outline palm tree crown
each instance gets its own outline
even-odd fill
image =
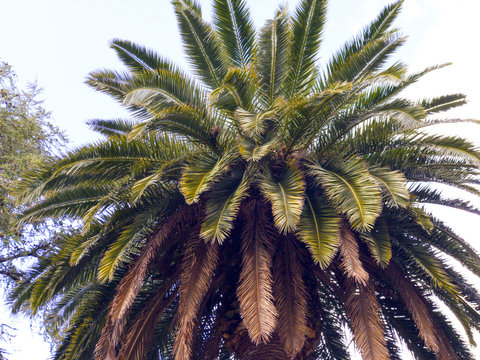
[[[19,201],[29,205],[19,222],[32,222],[51,217],[82,220],[82,228],[63,238],[12,293],[15,310],[27,305],[34,312],[45,308],[50,332],[60,337],[55,359],[304,359],[350,359],[344,332],[350,333],[365,360],[400,359],[399,346],[403,342],[417,359],[472,359],[469,348],[437,305],[443,302],[462,324],[472,344],[472,329],[480,329],[480,296],[447,259],[454,258],[475,275],[480,275],[479,255],[462,239],[423,208],[423,204],[437,204],[480,214],[479,210],[462,200],[445,197],[434,184],[444,184],[477,194],[479,153],[472,143],[457,137],[434,135],[427,130],[435,125],[469,120],[436,118],[438,113],[466,103],[464,95],[456,94],[413,102],[400,96],[401,91],[440,65],[409,75],[403,63],[389,61],[392,54],[406,41],[391,25],[401,8],[402,0],[391,4],[319,69],[316,61],[326,17],[326,0],[301,0],[293,15],[281,7],[257,34],[244,0],[213,0],[213,25],[203,20],[199,5],[192,0],[172,1],[194,78],[148,49],[123,40],[113,40],[111,46],[128,69],[124,71],[99,70],[89,75],[88,85],[115,98],[132,112],[132,120],[92,120],[89,125],[106,139],[52,159],[27,175],[16,191]]]

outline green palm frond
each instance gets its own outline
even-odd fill
[[[235,111],[234,116],[235,121],[238,123],[238,127],[249,137],[254,138],[260,138],[260,136],[264,134],[268,126],[268,122],[275,118],[277,111],[275,110],[269,110],[263,111],[259,113],[252,113],[246,110],[238,107]]]
[[[266,156],[277,144],[278,140],[272,137],[268,137],[262,144],[256,144],[255,142],[245,139],[240,140],[239,145],[239,151],[241,155],[245,160],[255,162],[260,160]]]
[[[371,52],[369,48],[374,44],[380,45],[380,49],[390,42],[389,36],[396,32],[389,29],[400,11],[403,1],[398,1],[385,7],[375,20],[370,23],[363,31],[349,42],[331,59],[327,65],[327,72],[323,76],[321,88],[333,81],[352,79],[376,56],[376,53]],[[382,41],[385,44],[381,45]]]
[[[93,130],[107,137],[116,136],[124,136],[128,134],[132,129],[135,125],[135,121],[122,119],[105,120],[101,119],[95,119],[87,121],[87,125]]]
[[[145,72],[136,76],[131,82],[126,90],[124,101],[124,105],[146,108],[147,109],[157,111],[173,106],[201,106],[205,101],[205,96],[200,89],[196,86],[194,82],[181,72],[175,69],[165,70],[161,69],[154,72]]]
[[[375,114],[377,116],[382,116],[402,122],[408,123],[413,121],[413,123],[426,117],[426,113],[423,107],[416,105],[405,99],[398,98],[391,101],[380,105],[372,109],[372,114]]]
[[[93,206],[103,199],[106,191],[104,188],[80,187],[72,190],[60,191],[41,203],[33,206],[20,217],[18,221],[21,224],[27,222],[35,222],[47,219],[53,217],[62,217],[67,216],[79,219],[83,218]]]
[[[463,94],[452,94],[429,99],[425,99],[420,102],[421,106],[425,108],[425,111],[429,114],[441,112],[446,111],[459,106],[466,104],[466,96]]]
[[[374,179],[379,185],[382,191],[382,195],[386,201],[395,206],[402,207],[408,207],[410,200],[410,194],[408,189],[406,180],[402,173],[398,171],[393,171],[387,168],[370,168],[369,171],[371,175]]]
[[[443,156],[447,155],[458,156],[460,157],[465,156],[470,159],[476,162],[480,161],[480,152],[476,146],[471,142],[463,138],[451,136],[430,136],[427,135],[419,137],[418,141],[427,146],[431,146],[441,148]]]
[[[87,78],[86,83],[92,87],[96,90],[105,93],[114,97],[117,101],[122,102],[126,92],[126,88],[130,83],[134,77],[130,73],[126,72],[122,72],[107,70],[98,70],[89,74]]]
[[[387,224],[382,218],[376,221],[374,228],[373,228],[370,233],[363,233],[361,236],[366,243],[371,253],[373,258],[377,264],[381,267],[385,267],[389,264],[392,254],[391,242]]]
[[[342,53],[337,55],[341,60],[335,58],[327,68],[327,72],[317,86],[322,89],[327,86],[332,82],[360,80],[374,71],[379,71],[392,54],[404,43],[406,39],[398,35],[398,33],[392,31],[377,39],[368,42],[359,49],[358,51],[348,55],[345,59],[341,58],[346,55]]]
[[[135,222],[124,227],[115,241],[109,247],[103,256],[98,269],[98,278],[100,282],[110,281],[114,279],[115,273],[119,266],[131,259],[133,254],[135,254],[138,250],[138,246],[143,240],[151,235],[151,225],[155,222],[154,215],[149,212],[147,213],[136,215]]]
[[[110,44],[110,47],[115,51],[122,62],[129,67],[130,70],[134,73],[141,73],[145,71],[168,70],[173,70],[174,68],[170,62],[163,58],[157,55],[155,51],[139,45],[127,40],[113,39]]]
[[[276,180],[269,169],[265,169],[260,179],[259,184],[263,194],[272,204],[272,211],[275,225],[280,232],[285,234],[296,230],[302,212],[304,199],[304,182],[301,172],[293,166],[289,165],[284,168]]]
[[[193,157],[189,164],[185,167],[180,184],[181,190],[187,203],[191,204],[198,201],[200,195],[211,187],[215,181],[219,180],[220,175],[227,170],[226,167],[230,165],[233,160],[232,155],[228,153],[220,158],[217,158],[207,153],[203,153]]]
[[[178,160],[172,160],[172,161],[164,163],[160,168],[151,175],[141,178],[131,185],[130,201],[134,204],[140,203],[143,199],[152,195],[152,189],[156,188],[157,192],[160,189],[170,196],[178,189],[176,185],[173,185],[167,181],[173,179],[179,179],[183,169],[184,161]]]
[[[134,139],[143,134],[151,132],[160,132],[172,134],[174,138],[184,138],[196,146],[201,148],[208,147],[215,152],[219,152],[218,147],[223,145],[218,140],[214,133],[221,131],[221,121],[212,114],[204,110],[200,111],[189,106],[177,106],[168,108],[154,114],[154,118],[138,125],[133,129],[129,139]]]
[[[257,70],[260,76],[262,88],[267,95],[268,103],[272,104],[274,100],[281,92],[283,82],[287,73],[287,64],[290,48],[290,34],[289,19],[285,9],[280,9],[273,20],[267,21],[267,23],[262,29],[260,33],[258,54]]]
[[[285,92],[289,98],[298,93],[306,91],[309,86],[314,74],[315,68],[315,63],[325,23],[326,7],[326,1],[322,0],[302,0],[299,4],[292,19],[292,33],[290,54],[288,62],[289,66],[289,70],[285,84]]]
[[[426,204],[432,204],[445,206],[469,212],[480,216],[480,210],[471,203],[458,198],[452,199],[444,197],[441,191],[432,188],[424,185],[418,184],[418,185],[410,189],[410,193],[415,196],[415,201]]]
[[[240,206],[241,201],[247,196],[247,192],[252,181],[250,171],[246,170],[243,175],[239,174],[235,177],[221,181],[215,186],[214,193],[214,197],[208,198],[206,202],[206,214],[204,223],[203,223],[200,235],[206,241],[217,241],[220,245],[227,238],[233,226],[233,222],[237,216]]]
[[[318,135],[319,130],[326,124],[331,117],[335,116],[352,89],[352,84],[347,82],[334,83],[320,93],[314,95],[310,101],[300,100],[296,105],[295,101],[284,121],[285,133],[285,140],[288,145],[288,152],[294,148],[302,146],[308,148]],[[299,139],[303,139],[300,146]]]
[[[411,258],[415,263],[428,277],[435,287],[443,288],[456,296],[458,293],[453,281],[449,277],[447,271],[446,273],[445,264],[433,253],[425,246],[418,245],[414,247],[405,248]]]
[[[233,112],[239,107],[250,111],[255,112],[257,108],[259,100],[257,95],[259,81],[258,76],[252,68],[230,68],[219,88],[212,92],[211,95],[213,102],[216,106],[223,109],[224,111]]]
[[[248,66],[252,58],[254,50],[255,36],[254,26],[249,11],[244,0],[216,0],[214,3],[214,20],[217,33],[221,40],[227,54],[234,65],[238,67],[243,67]]]
[[[364,163],[360,160],[351,158],[353,159],[332,161],[325,166],[315,165],[311,165],[309,171],[312,176],[316,178],[318,182],[324,189],[329,199],[334,205],[337,211],[346,215],[350,223],[354,229],[363,230],[370,230],[381,211],[381,205],[379,197],[379,188],[368,171]]]
[[[424,230],[428,233],[432,231],[434,227],[434,226],[431,215],[425,211],[424,207],[419,206],[411,205],[408,210],[414,221]]]
[[[480,255],[464,240],[445,225],[438,221],[434,221],[434,228],[429,236],[425,236],[424,233],[419,234],[418,237],[446,254],[459,261],[467,268],[475,274],[480,274]]]
[[[298,232],[300,238],[308,247],[315,262],[319,264],[321,268],[326,268],[330,263],[337,252],[338,246],[340,219],[336,213],[322,200],[320,195],[312,191],[307,191],[305,195],[304,207],[299,225]]]
[[[207,23],[203,21],[197,11],[186,2],[182,0],[175,0],[173,2],[186,52],[189,56],[191,64],[197,74],[206,84],[213,88],[219,87],[226,73],[226,67],[225,56],[221,47],[221,43],[213,29]]]

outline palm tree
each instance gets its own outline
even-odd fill
[[[401,97],[400,92],[440,65],[409,75],[403,63],[389,61],[391,56],[405,41],[391,25],[401,9],[402,0],[387,6],[378,17],[336,53],[322,70],[316,62],[325,23],[326,0],[301,0],[292,16],[282,7],[257,34],[244,0],[213,0],[213,25],[203,20],[200,7],[192,0],[173,0],[187,57],[195,74],[195,79],[152,51],[124,40],[113,40],[111,45],[128,70],[91,72],[87,84],[112,96],[132,112],[132,120],[93,120],[88,124],[106,139],[49,160],[26,176],[15,192],[20,202],[30,204],[18,222],[29,223],[48,218],[76,219],[82,224],[78,231],[63,235],[55,248],[31,270],[28,277],[11,293],[14,309],[45,310],[49,332],[58,337],[55,359],[350,359],[346,338],[350,333],[364,360],[400,359],[400,344],[404,343],[417,359],[473,359],[468,346],[439,306],[443,303],[461,323],[472,344],[472,330],[480,328],[480,296],[449,261],[455,259],[476,276],[480,275],[480,257],[463,239],[424,209],[423,204],[437,204],[480,214],[479,210],[462,200],[444,196],[437,183],[479,194],[476,188],[480,154],[472,144],[461,138],[433,134],[430,130],[439,124],[474,120],[436,118],[437,114],[465,103],[464,95],[454,94],[415,102]]]

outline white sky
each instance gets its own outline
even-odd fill
[[[107,96],[94,92],[83,83],[88,72],[101,68],[119,69],[120,65],[108,44],[112,38],[127,39],[154,49],[184,67],[186,63],[183,57],[173,10],[168,0],[41,0],[0,0],[0,58],[13,66],[22,83],[36,80],[44,89],[45,107],[51,110],[54,122],[67,133],[72,143],[76,145],[92,141],[95,137],[84,124],[86,120],[94,118],[113,118],[126,116],[125,112]],[[480,76],[478,70],[479,56],[478,47],[480,2],[476,0],[406,0],[403,12],[396,24],[409,39],[396,58],[409,64],[412,72],[434,64],[453,61],[452,66],[434,73],[416,85],[409,95],[423,97],[460,92],[467,94],[470,103],[462,108],[451,113],[450,117],[467,117],[480,119]],[[327,28],[321,54],[323,60],[372,19],[390,0],[330,0]],[[13,325],[20,329],[13,341],[10,360],[48,359],[48,344],[43,343],[41,337],[30,333],[28,321],[17,319]],[[462,212],[442,209],[434,210],[479,250],[478,233],[479,218]],[[248,0],[257,26],[272,16],[280,0]],[[466,136],[480,145],[480,126],[448,126],[445,131]],[[5,322],[6,312],[1,309],[0,322]],[[289,0],[291,11],[299,0]],[[209,9],[210,0],[204,0],[205,8]],[[480,349],[476,349],[477,358],[480,359]]]

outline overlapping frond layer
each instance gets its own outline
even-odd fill
[[[96,347],[96,358],[100,359],[107,358],[116,352],[115,350],[122,338],[130,309],[136,298],[145,279],[150,265],[164,244],[165,240],[171,235],[174,230],[183,228],[188,226],[190,221],[194,218],[195,213],[199,210],[198,206],[186,206],[178,210],[167,219],[164,223],[160,224],[159,229],[151,238],[147,243],[142,252],[132,265],[130,269],[118,285],[116,294],[110,306],[102,336]],[[170,290],[167,288],[162,296],[163,296]]]

